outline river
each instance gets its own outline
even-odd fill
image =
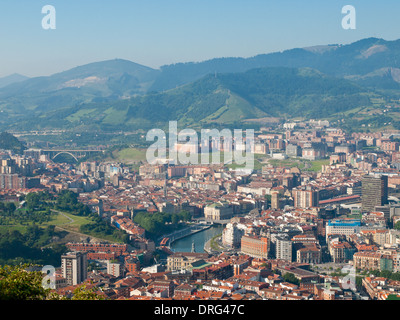
[[[208,229],[204,230],[183,238],[177,240],[171,244],[171,249],[176,252],[191,252],[193,240],[195,245],[195,251],[200,253],[204,252],[204,247],[205,243],[213,237],[222,233],[224,226],[220,225],[213,225]]]

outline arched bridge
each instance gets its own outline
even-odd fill
[[[71,156],[78,162],[78,159],[85,157],[92,154],[100,153],[104,153],[104,151],[100,150],[71,150],[53,149],[49,149],[47,150],[41,150],[41,153],[44,154],[48,155],[52,160],[56,159],[59,155],[63,154],[67,154]]]

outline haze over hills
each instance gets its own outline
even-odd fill
[[[24,81],[30,78],[23,75],[15,73],[1,78],[0,79],[0,88],[16,83]]]
[[[244,120],[268,117],[318,116],[328,116],[370,103],[369,98],[374,95],[364,88],[344,79],[338,79],[308,68],[295,69],[278,67],[254,69],[241,73],[228,73],[206,76],[194,82],[168,91],[133,97],[129,99],[101,102],[92,102],[73,107],[64,108],[49,112],[35,120],[35,124],[42,127],[50,126],[62,128],[76,127],[97,129],[106,128],[147,128],[162,127],[171,120],[177,120],[181,126],[205,126],[213,124],[233,124]],[[26,125],[32,120],[28,118]]]
[[[382,39],[367,38],[348,45],[326,45],[295,49],[247,58],[219,58],[197,63],[180,63],[161,67],[157,70],[125,60],[119,59],[92,63],[46,77],[30,78],[1,87],[0,78],[0,125],[4,128],[21,128],[27,124],[39,128],[63,127],[74,128],[79,127],[138,128],[177,119],[184,125],[219,123],[228,123],[269,116],[279,117],[308,116],[322,117],[372,104],[371,99],[397,97],[400,86],[400,40],[386,41]]]
[[[271,67],[280,67],[299,68],[308,67],[336,77],[353,78],[357,76],[363,77],[380,69],[389,67],[394,68],[400,68],[400,62],[398,58],[400,53],[400,40],[392,41],[386,41],[382,39],[373,38],[369,38],[347,45],[324,45],[305,48],[298,48],[274,53],[258,55],[250,58],[220,58],[198,63],[184,63],[165,66],[161,68],[161,73],[151,88],[151,90],[166,90],[200,78],[207,74],[217,72],[243,72],[254,68]],[[398,86],[398,81],[392,79],[397,84]]]
[[[46,77],[35,77],[22,82],[14,83],[0,89],[0,99],[6,108],[17,110],[31,109],[43,111],[50,110],[61,107],[71,106],[77,103],[100,100],[103,98],[117,99],[138,94],[144,94],[158,73],[158,71],[129,61],[118,59],[92,63]]]

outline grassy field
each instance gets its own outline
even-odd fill
[[[321,170],[322,165],[329,165],[329,159],[325,159],[312,161],[299,158],[290,158],[285,160],[273,159],[269,159],[268,163],[274,166],[298,167],[300,170],[317,172]],[[136,164],[139,162],[146,162],[146,149],[126,148],[114,152],[114,159],[122,163],[129,164]],[[208,158],[209,163],[221,164],[225,163],[229,168],[234,169],[241,168],[246,166],[235,163],[234,156],[231,151],[226,153],[223,152],[209,153]],[[263,154],[254,154],[254,170],[260,170],[265,163],[261,163],[267,156]],[[197,161],[198,165],[202,163],[202,155],[198,154]],[[212,160],[214,156],[217,160]]]
[[[18,231],[22,234],[26,232],[27,226],[28,225],[15,224],[17,225],[0,225],[0,233],[3,233],[9,231],[14,231],[12,230]]]
[[[306,170],[317,172],[321,171],[323,165],[329,165],[330,161],[329,159],[321,159],[323,160],[319,160],[311,161],[311,168]]]
[[[78,232],[81,225],[86,224],[92,223],[91,219],[87,217],[82,217],[63,212],[57,212],[53,211],[52,219],[50,221],[41,223],[42,224],[37,224],[39,228],[45,228],[51,225],[65,229],[69,231]],[[17,223],[9,225],[0,225],[0,232],[8,231],[12,230],[16,230],[22,233],[26,232],[28,226],[32,225],[32,221],[28,223]]]
[[[302,159],[289,159],[281,160],[275,159],[271,159],[267,161],[275,167],[283,166],[290,167],[297,167],[301,170],[307,171],[311,171],[316,172],[321,171],[323,165],[329,165],[330,160],[328,159],[315,160],[313,161]]]
[[[147,162],[146,157],[146,149],[126,148],[121,150],[113,152],[114,159],[122,163],[128,164],[132,164],[140,162]],[[235,155],[231,152],[210,152],[206,158],[209,164],[226,164],[230,168],[237,168],[245,166],[236,164],[235,163]],[[255,169],[261,169],[262,165],[260,161],[261,160],[266,157],[264,154],[254,154],[254,165]],[[196,157],[197,164],[202,164],[203,160],[204,154],[199,153]],[[178,155],[178,160],[184,157],[189,157],[189,154],[185,155]],[[195,162],[190,164],[196,164]],[[168,151],[167,154],[168,157]]]
[[[58,234],[62,237],[57,241],[60,243],[64,243],[72,241],[79,241],[84,237],[91,237],[101,241],[111,242],[115,242],[120,243],[120,239],[115,238],[113,234],[101,234],[81,232],[80,227],[87,224],[94,224],[95,222],[89,217],[82,216],[78,216],[68,213],[56,211],[53,211],[53,215],[51,220],[46,222],[40,223],[35,223],[39,228],[44,229],[51,225],[55,226],[56,231],[62,231]],[[0,225],[0,234],[4,233],[8,231],[18,231],[22,234],[26,234],[28,227],[33,225],[32,222],[19,223],[6,225]]]
[[[302,169],[305,167],[304,160],[288,159],[283,160],[275,159],[270,159],[269,158],[268,163],[275,167],[299,167],[297,168]]]
[[[132,163],[140,161],[145,161],[146,159],[146,150],[142,149],[130,148],[125,148],[118,151],[114,152],[114,156],[116,160],[121,162],[124,163]]]
[[[55,225],[56,227],[60,227],[69,231],[78,232],[81,225],[94,223],[93,222],[89,217],[79,216],[78,216],[63,212],[56,212],[56,214],[57,214],[53,220],[47,223],[49,225]],[[47,224],[43,224],[44,227]]]

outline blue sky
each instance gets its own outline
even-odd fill
[[[201,61],[217,57],[247,57],[299,47],[303,47],[321,44],[350,43],[366,37],[377,37],[391,40],[400,39],[400,0],[348,0],[196,0],[67,0],[0,0],[0,77],[16,72],[30,76],[41,76],[63,71],[79,65],[97,61],[118,58],[126,59],[155,68],[165,64],[193,61]],[[357,30],[344,30],[340,24],[344,15],[340,12],[345,5],[352,5],[356,8]],[[41,12],[43,5],[53,5],[56,10],[56,30],[44,30],[40,24],[44,16]]]

